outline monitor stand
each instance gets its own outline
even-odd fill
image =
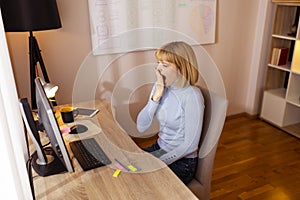
[[[38,155],[36,150],[32,155],[32,166],[37,173],[41,176],[47,176],[61,173],[67,171],[65,167],[52,149],[53,148],[47,147],[49,148],[44,149],[47,159],[47,163],[45,164],[40,163],[39,160]]]

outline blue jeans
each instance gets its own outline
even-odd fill
[[[198,159],[197,157],[195,158],[182,158],[168,165],[168,166],[180,179],[184,184],[188,184],[193,178],[195,174],[197,166]],[[145,151],[153,154],[154,156],[159,157],[165,153],[167,153],[165,151],[161,149],[157,143],[156,143],[151,146],[143,149]]]

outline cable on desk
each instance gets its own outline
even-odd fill
[[[49,142],[45,144],[42,146],[43,148],[49,145],[50,144],[50,140]]]
[[[26,165],[27,170],[30,184],[33,200],[35,200],[35,194],[33,181],[32,172],[31,165],[33,157],[31,156],[30,155],[29,143],[28,138],[28,134],[25,124],[24,120],[23,122],[24,132],[25,133],[26,141],[27,150],[29,159],[27,160]]]
[[[26,165],[26,166],[28,173],[28,175],[30,183],[31,190],[32,192],[33,200],[35,200],[35,194],[33,181],[32,172],[31,165],[33,156],[32,156],[27,160]]]

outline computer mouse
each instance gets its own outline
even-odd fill
[[[86,132],[88,129],[85,125],[79,124],[77,124],[75,125],[70,128],[70,134],[77,134]]]

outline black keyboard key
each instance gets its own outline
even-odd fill
[[[99,167],[106,165],[111,164],[110,160],[102,149],[94,138],[88,138],[90,139],[85,139],[69,143],[71,149],[75,157],[78,161],[83,170],[85,171]]]

